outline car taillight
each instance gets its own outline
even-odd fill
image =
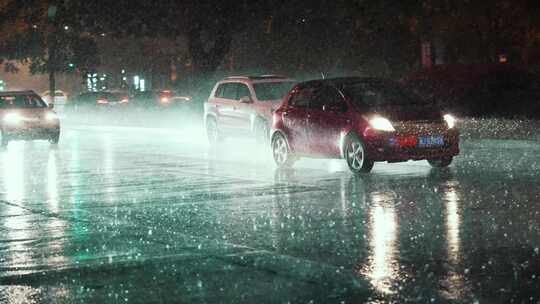
[[[97,104],[107,104],[109,103],[107,99],[99,98],[101,99],[98,99],[96,100]]]
[[[120,103],[128,103],[129,102],[129,98],[125,97],[126,98],[122,98],[120,101]]]
[[[170,101],[168,97],[163,97],[159,100],[163,103],[169,103],[169,101]]]

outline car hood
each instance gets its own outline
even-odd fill
[[[432,106],[426,105],[406,105],[398,106],[394,105],[392,106],[381,106],[370,109],[368,116],[375,115],[379,115],[384,117],[392,121],[438,121],[442,120],[442,115],[441,111],[437,108]]]

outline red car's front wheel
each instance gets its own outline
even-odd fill
[[[437,159],[428,159],[428,163],[433,167],[438,168],[443,168],[447,167],[452,163],[453,157],[449,156],[451,157],[445,157]]]
[[[367,154],[364,142],[356,135],[351,135],[347,140],[345,148],[344,155],[350,170],[355,173],[369,173],[372,169],[374,165],[374,161],[371,160]]]

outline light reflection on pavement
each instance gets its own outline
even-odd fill
[[[449,170],[433,170],[424,162],[376,165],[371,176],[355,177],[349,173],[344,162],[336,160],[301,160],[293,170],[276,170],[268,155],[248,142],[230,140],[217,150],[207,148],[201,134],[167,130],[72,128],[67,127],[57,149],[44,142],[13,142],[1,155],[2,182],[0,192],[0,302],[22,302],[61,300],[72,302],[99,302],[127,300],[131,302],[310,302],[353,302],[370,301],[422,302],[505,303],[511,300],[538,301],[540,269],[539,265],[538,194],[537,187],[540,145],[533,142],[507,142],[503,145],[464,143],[464,153]],[[512,167],[499,159],[513,159]]]

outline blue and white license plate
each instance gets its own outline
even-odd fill
[[[444,141],[443,136],[420,136],[418,139],[418,145],[420,148],[435,147],[439,147],[444,145]]]

